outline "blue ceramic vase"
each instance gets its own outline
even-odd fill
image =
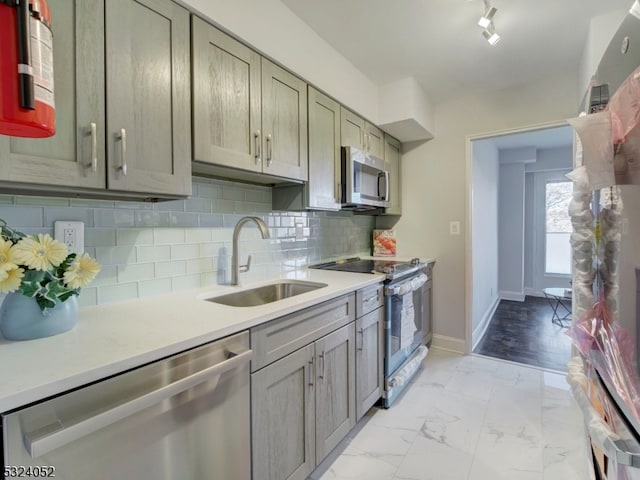
[[[34,298],[28,297],[19,292],[8,293],[0,308],[0,332],[6,340],[28,340],[56,335],[67,331],[73,328],[77,322],[78,310],[77,296],[72,296],[64,302],[56,304],[54,308],[43,313]]]

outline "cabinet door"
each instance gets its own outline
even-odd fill
[[[365,139],[365,120],[342,106],[341,111],[341,146],[349,146],[356,147],[362,150],[366,150]]]
[[[260,172],[262,168],[260,150],[261,134],[261,92],[260,55],[197,17],[192,16],[193,36],[193,118],[194,160],[203,162]]]
[[[385,214],[392,215],[401,215],[402,211],[401,206],[401,172],[400,168],[401,156],[401,145],[399,141],[385,133],[384,138],[385,153],[384,157],[385,161],[385,169],[389,172],[390,188],[390,205],[385,210]]]
[[[0,180],[34,184],[105,189],[104,150],[105,127],[104,118],[104,12],[101,0],[88,0],[80,2],[51,2],[53,30],[54,80],[56,115],[56,135],[45,139],[23,139],[15,137],[0,136]]]
[[[308,209],[340,210],[340,203],[338,186],[340,179],[340,104],[309,85],[308,94],[309,158]]]
[[[377,157],[384,160],[385,147],[384,140],[384,132],[374,125],[367,122],[365,124],[365,135],[366,151],[372,155]]]
[[[320,460],[326,457],[331,451],[347,434],[355,424],[355,337],[354,324],[353,322],[315,342],[316,362],[316,458]]]
[[[262,114],[263,136],[263,173],[304,181],[308,180],[307,123],[307,86],[305,82],[266,59],[262,58]]]
[[[251,376],[252,394],[252,458],[253,480],[305,480],[315,467],[314,422],[315,403],[314,394],[314,378],[312,373],[314,357],[314,345],[310,344],[256,372]]]
[[[191,149],[190,80],[190,32],[188,11],[169,0],[107,0],[105,4],[106,19],[107,143],[108,164],[107,187],[112,190],[178,195],[189,195],[191,191]]]
[[[384,386],[384,336],[384,308],[379,308],[356,320],[356,421],[360,420],[382,395]]]

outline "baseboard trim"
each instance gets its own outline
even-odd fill
[[[437,349],[449,351],[461,354],[465,354],[465,341],[462,339],[435,334],[434,333],[432,341],[432,346]]]
[[[471,351],[474,351],[480,341],[481,341],[487,330],[491,320],[498,306],[500,301],[500,297],[496,297],[493,302],[490,306],[486,311],[478,325],[472,332],[472,347]]]
[[[525,299],[525,295],[523,292],[507,291],[500,291],[499,294],[500,299],[506,300],[517,301],[523,302]]]
[[[545,298],[544,294],[541,291],[533,289],[534,288],[525,288],[525,295],[530,296],[532,296],[541,298]]]

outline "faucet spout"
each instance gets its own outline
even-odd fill
[[[231,285],[239,285],[239,274],[241,271],[245,272],[249,270],[250,266],[251,257],[250,255],[246,265],[240,266],[238,261],[239,241],[239,235],[243,226],[249,222],[253,222],[257,225],[263,239],[269,239],[270,237],[269,231],[267,226],[261,218],[253,216],[247,216],[241,218],[237,223],[234,229],[233,235],[232,254],[232,274]]]

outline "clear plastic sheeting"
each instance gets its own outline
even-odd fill
[[[640,185],[640,67],[638,67],[623,83],[611,99],[603,112],[566,120],[573,126],[579,137],[584,148],[582,165],[586,168],[589,187],[594,190],[615,185],[630,184]]]

